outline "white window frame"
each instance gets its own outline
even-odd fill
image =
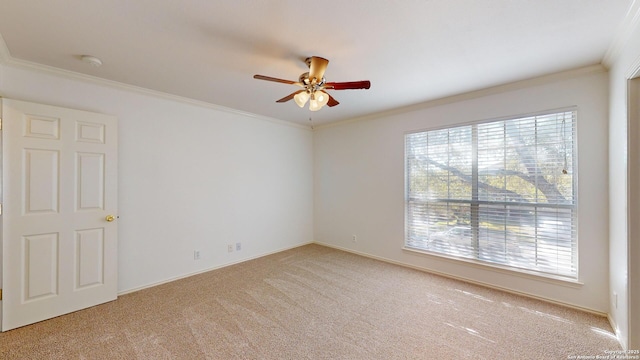
[[[405,237],[404,248],[456,260],[469,261],[479,264],[483,264],[513,271],[569,281],[577,281],[579,277],[578,264],[578,227],[577,146],[577,108],[571,107],[525,115],[454,125],[442,128],[436,128],[405,133]],[[570,164],[566,164],[571,175],[572,189],[571,200],[569,204],[556,204],[542,203],[537,200],[530,202],[512,202],[486,201],[478,198],[478,126],[488,124],[548,116],[562,113],[571,113],[571,141],[569,145],[571,150],[571,159]],[[570,241],[570,268],[565,267],[556,271],[529,264],[521,264],[505,261],[496,261],[480,256],[479,245],[479,234],[481,227],[478,216],[478,207],[492,205],[508,207],[528,208],[533,210],[537,220],[538,209],[543,208],[565,209],[571,213],[569,240],[563,235],[562,241]],[[423,134],[443,130],[460,129],[458,128],[471,127],[472,167],[471,180],[472,189],[471,199],[436,199],[418,200],[412,198],[411,181],[411,173],[409,139],[412,135]],[[445,247],[438,248],[433,245],[425,245],[431,240],[417,239],[416,232],[412,228],[416,223],[412,216],[412,207],[419,201],[430,204],[440,203],[451,204],[468,204],[470,208],[470,218],[469,227],[458,227],[458,232],[457,236],[467,236],[473,248],[469,253],[457,253]],[[538,255],[538,232],[541,228],[536,219],[535,232],[536,264]],[[432,224],[425,224],[434,219],[427,219],[421,226],[424,235],[425,227],[430,229]],[[427,230],[427,238],[431,238],[433,231]],[[540,143],[536,137],[536,146]],[[505,234],[509,233],[505,226]]]

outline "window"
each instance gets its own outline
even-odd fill
[[[492,121],[457,127],[407,134],[405,138],[406,184],[406,224],[405,247],[458,258],[470,259],[530,271],[575,279],[577,275],[577,226],[575,136],[576,110],[572,110],[506,120]]]

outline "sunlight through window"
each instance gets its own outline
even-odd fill
[[[523,307],[518,307],[521,309],[529,313],[539,316],[565,323],[572,324],[573,322],[567,319],[557,316],[549,314],[535,310],[533,310]]]
[[[517,270],[577,279],[577,214],[576,123],[577,111],[570,110],[406,134],[405,139],[406,196],[405,201],[405,247],[452,257],[496,264]]]
[[[591,330],[594,332],[607,337],[617,340],[617,338],[615,334],[609,331],[595,327],[591,327]]]

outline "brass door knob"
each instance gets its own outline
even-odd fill
[[[112,215],[107,215],[105,219],[108,222],[113,222],[115,219],[116,218]]]

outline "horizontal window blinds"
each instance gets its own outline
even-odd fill
[[[455,257],[466,258],[542,273],[577,278],[577,225],[575,153],[576,111],[562,112],[489,122],[409,134],[405,138],[406,168],[406,247],[433,252]]]

